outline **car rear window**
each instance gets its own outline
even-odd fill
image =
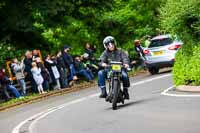
[[[154,47],[164,46],[172,43],[173,42],[171,38],[164,38],[162,39],[152,40],[149,46],[149,48]]]

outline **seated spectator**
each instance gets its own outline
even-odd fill
[[[38,90],[39,94],[41,94],[45,93],[43,89],[43,86],[42,85],[44,80],[41,74],[41,69],[37,67],[37,66],[36,62],[32,62],[32,67],[31,71],[33,75],[33,77],[37,85]]]
[[[7,89],[9,91],[17,98],[21,98],[21,96],[19,92],[16,88],[16,87],[11,84],[11,82],[5,72],[5,69],[1,68],[0,69],[0,83],[2,87],[3,88]]]
[[[0,85],[0,93],[4,94],[2,95],[4,100],[7,101],[9,101],[11,98],[9,94],[5,85],[1,85],[1,82]]]
[[[81,75],[85,77],[88,81],[92,81],[94,79],[94,75],[92,74],[91,70],[85,68],[83,62],[82,64],[80,56],[76,56],[75,59],[75,63],[74,61],[75,65],[75,69],[77,73],[77,75]]]
[[[88,54],[86,53],[84,53],[82,57],[84,59],[82,61],[85,67],[89,68],[95,75],[97,74],[99,70],[99,66],[92,60],[90,59]]]
[[[26,86],[24,72],[25,66],[23,62],[24,62],[24,57],[21,61],[20,63],[17,58],[14,58],[12,62],[11,67],[15,75],[16,79],[18,83],[21,87],[22,92],[21,93],[22,96],[25,96],[26,94]]]
[[[52,78],[52,83],[54,87],[52,88],[56,89],[60,89],[61,88],[59,78],[60,78],[60,74],[57,68],[56,63],[52,60],[50,55],[47,55],[45,59],[44,66],[45,64],[45,66],[48,70],[50,74],[51,80]]]

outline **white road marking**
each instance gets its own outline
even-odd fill
[[[192,94],[187,95],[185,94],[175,94],[167,93],[167,92],[175,87],[176,86],[172,86],[168,88],[161,93],[161,95],[169,96],[178,97],[200,97],[200,95],[197,95],[195,94],[196,95]]]
[[[142,81],[141,81],[131,84],[131,86],[134,86],[142,84],[153,81],[154,80],[155,80],[163,78],[170,76],[172,75],[170,74],[167,74],[153,78]]]
[[[12,133],[19,133],[21,127],[27,123],[31,121],[33,122],[29,125],[29,131],[27,132],[33,133],[34,125],[36,125],[37,122],[41,119],[56,111],[68,106],[81,102],[85,100],[86,100],[90,99],[99,95],[101,93],[98,93],[90,95],[89,96],[78,99],[61,105],[48,109],[47,110],[34,115],[23,121],[16,126],[12,131]],[[131,86],[135,86],[149,82],[151,82],[151,81],[163,78],[170,76],[172,75],[170,74],[167,74],[153,78],[142,81],[141,81],[131,84]]]

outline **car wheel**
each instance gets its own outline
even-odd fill
[[[159,72],[159,68],[158,68],[152,67],[154,68],[149,68],[148,71],[153,75],[158,73]]]

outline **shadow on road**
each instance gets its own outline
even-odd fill
[[[160,97],[150,97],[152,98],[148,98],[134,101],[128,102],[130,101],[125,101],[125,104],[118,103],[118,109],[119,109],[131,106],[135,106],[139,104],[140,105],[144,103],[152,102],[153,101],[158,99]],[[113,108],[109,108],[109,110],[111,109]]]
[[[173,71],[171,70],[161,70],[159,73],[152,75],[150,73],[146,76],[149,77],[156,76],[157,75],[161,75],[165,74],[170,73]]]

